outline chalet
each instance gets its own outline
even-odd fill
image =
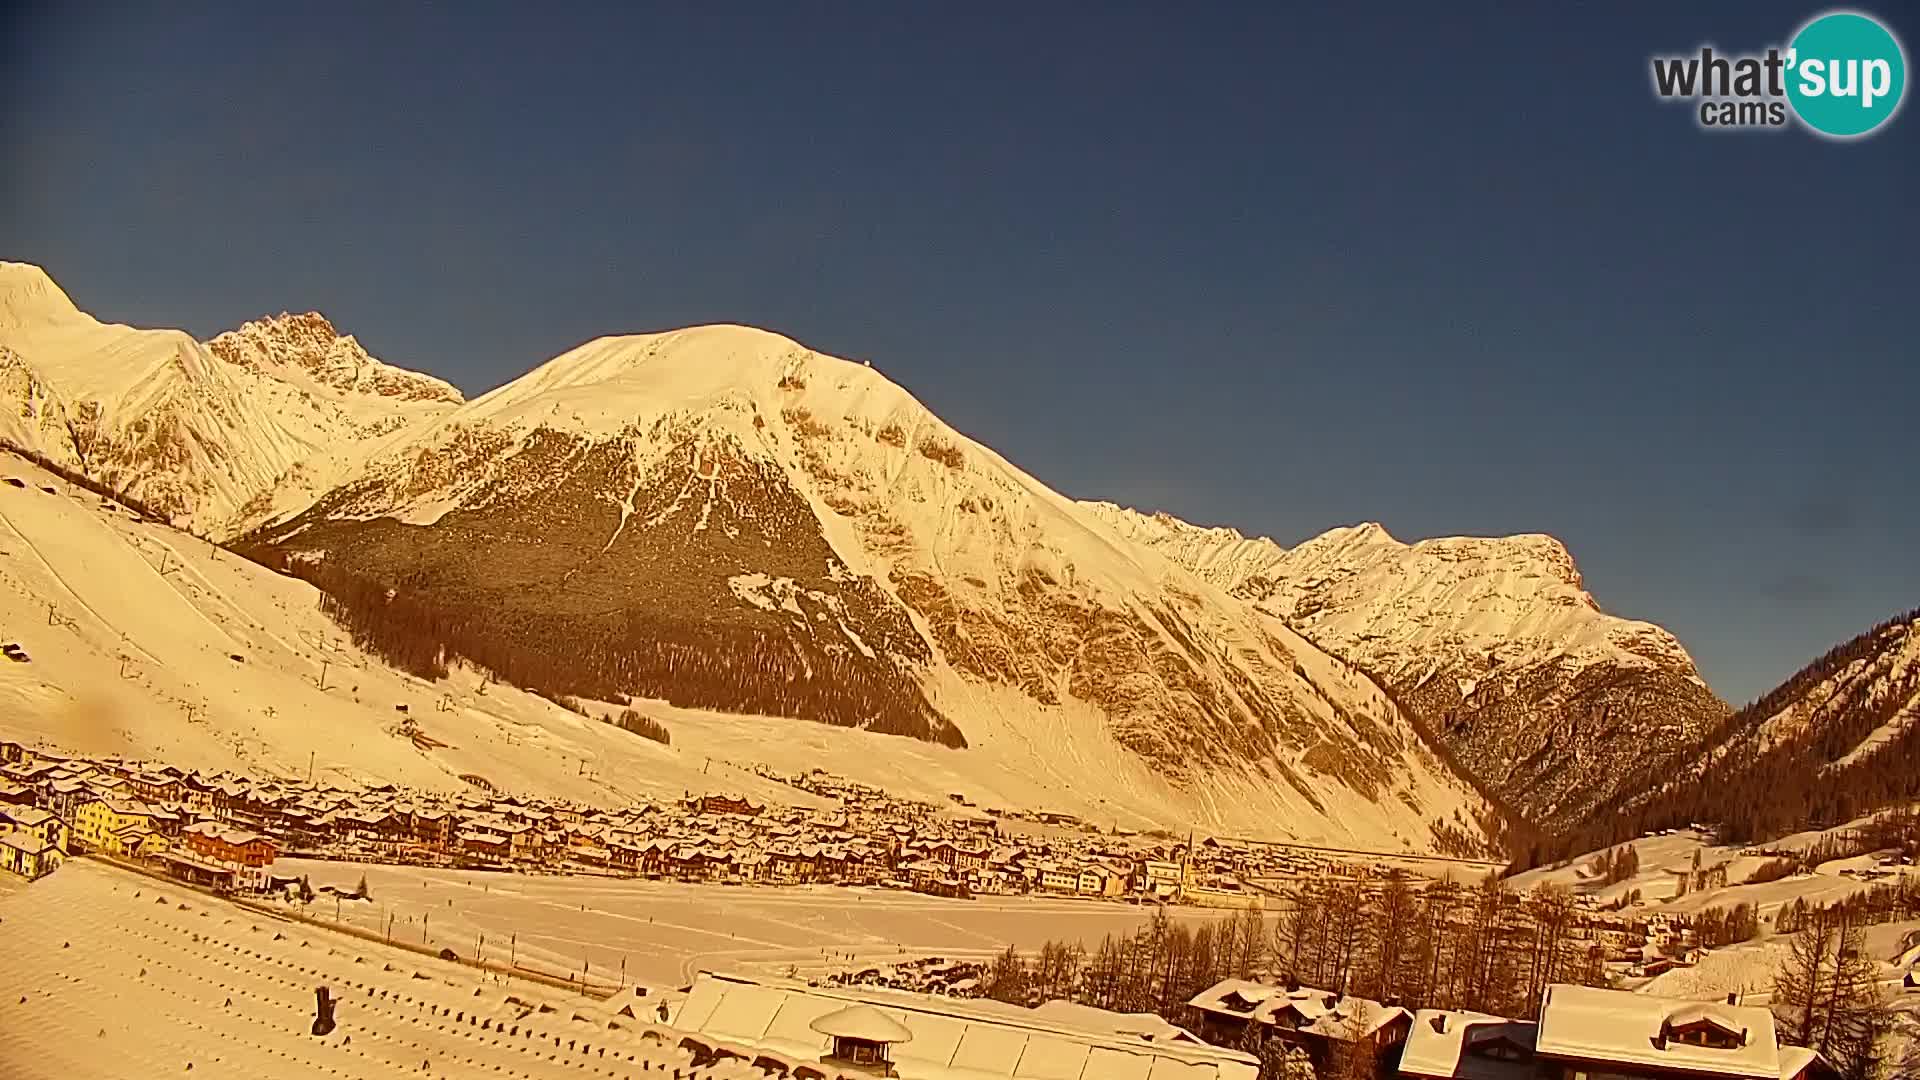
[[[86,801],[92,797],[85,782],[77,779],[62,779],[51,783],[45,791],[44,800],[47,806],[58,815],[71,818],[81,802]]]
[[[1547,1080],[1571,1080],[1600,1075],[1654,1079],[1682,1075],[1709,1080],[1800,1080],[1827,1067],[1812,1051],[1778,1045],[1774,1017],[1768,1008],[1663,998],[1623,991],[1557,984],[1544,991],[1534,1048]]]
[[[1640,977],[1651,978],[1661,975],[1673,970],[1695,966],[1691,960],[1673,957],[1659,956],[1633,968],[1633,974]]]
[[[642,875],[653,876],[662,873],[665,858],[666,846],[663,842],[655,840],[640,842],[616,840],[609,844],[609,858],[613,867]]]
[[[0,833],[21,833],[65,854],[70,846],[71,832],[66,822],[46,811],[33,806],[8,805],[0,806]]]
[[[56,869],[64,857],[64,852],[34,833],[16,830],[0,832],[0,869],[32,881],[42,877]]]
[[[817,846],[777,847],[770,852],[769,874],[774,880],[786,882],[808,882],[816,879],[819,850]]]
[[[768,875],[769,858],[764,852],[748,851],[734,855],[731,876],[731,880],[751,883],[765,880]]]
[[[1274,1038],[1305,1049],[1317,1070],[1326,1070],[1335,1062],[1337,1046],[1364,1039],[1373,1043],[1377,1054],[1386,1054],[1405,1041],[1413,1018],[1404,1008],[1365,999],[1299,986],[1279,987],[1253,981],[1227,978],[1187,1002],[1194,1015],[1197,1032],[1215,1045],[1244,1045],[1252,1028],[1263,1038]]]
[[[91,792],[96,796],[118,798],[136,798],[133,788],[124,777],[105,773],[95,773],[81,778]]]
[[[904,874],[908,883],[917,891],[930,892],[937,883],[951,880],[951,868],[947,865],[932,859],[920,859],[905,864],[898,869]]]
[[[509,842],[506,836],[482,829],[462,830],[457,837],[461,852],[469,855],[486,859],[503,859],[509,856]]]
[[[503,822],[492,826],[492,830],[508,840],[508,854],[515,859],[531,857],[538,845],[539,835],[528,825],[516,822]]]
[[[1078,879],[1077,890],[1080,895],[1107,897],[1119,897],[1125,893],[1126,876],[1100,864],[1081,868]]]
[[[453,846],[453,816],[438,807],[419,807],[407,815],[407,833],[418,844],[444,849]]]
[[[681,879],[691,881],[704,881],[719,880],[732,871],[732,856],[724,850],[688,845],[683,845],[673,850],[669,855],[665,864],[669,872]]]
[[[182,789],[178,779],[168,775],[136,771],[133,775],[127,778],[128,783],[136,797],[149,802],[169,802],[181,799]]]
[[[254,833],[222,828],[213,822],[200,822],[187,827],[183,832],[188,847],[195,852],[218,861],[234,863],[247,868],[260,869],[272,865],[278,853],[278,847],[273,839]]]
[[[815,864],[818,879],[828,881],[843,881],[849,879],[854,864],[848,853],[844,850],[832,847],[822,847],[816,857]]]
[[[1419,1011],[1413,1018],[1399,1064],[1400,1076],[1425,1080],[1539,1080],[1540,1065],[1535,1056],[1536,1023],[1472,1012],[1428,1009]]]

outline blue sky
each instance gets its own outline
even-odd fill
[[[1312,11],[1265,5],[811,5],[744,4],[717,16],[683,5],[310,5],[68,6],[0,26],[0,256],[42,262],[82,306],[106,318],[213,333],[261,313],[319,308],[380,356],[482,391],[591,336],[720,320],[766,325],[834,354],[870,359],[948,420],[1060,489],[1298,541],[1333,525],[1378,519],[1398,537],[1547,530],[1567,542],[1604,607],[1674,629],[1724,697],[1750,699],[1832,644],[1920,601],[1915,268],[1920,216],[1920,116],[1910,105],[1880,136],[1846,145],[1791,132],[1708,135],[1649,91],[1649,55],[1778,45],[1819,8],[1788,5],[1398,6]],[[1920,33],[1909,9],[1882,8],[1912,54]]]

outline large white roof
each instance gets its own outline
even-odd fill
[[[672,1022],[675,1029],[692,1032],[718,1043],[816,1060],[831,1051],[831,1039],[813,1028],[815,1022],[859,1001],[910,1031],[912,1040],[894,1046],[891,1052],[897,1074],[903,1080],[1253,1080],[1259,1070],[1254,1057],[1234,1051],[1185,1043],[1148,1042],[1138,1037],[1095,1033],[1034,1014],[1019,1019],[990,1004],[897,992],[818,987],[787,980],[763,980],[702,972]]]
[[[1548,987],[1542,1005],[1535,1052],[1543,1056],[1633,1064],[1686,1073],[1777,1080],[1782,1074],[1774,1018],[1767,1008],[1673,999],[1622,991],[1558,984]],[[1667,1028],[1705,1020],[1744,1039],[1740,1047],[1727,1049],[1690,1045],[1661,1037]]]

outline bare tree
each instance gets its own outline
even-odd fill
[[[1371,1007],[1364,1001],[1359,1001],[1345,1021],[1341,1032],[1334,1044],[1335,1048],[1331,1071],[1331,1080],[1375,1080],[1378,1066],[1378,1048],[1372,1028]]]
[[[1772,1007],[1781,1025],[1783,1039],[1796,1045],[1812,1047],[1820,1027],[1820,1003],[1831,996],[1829,986],[1832,980],[1831,959],[1837,937],[1837,926],[1822,913],[1808,918],[1802,928],[1791,940],[1788,957],[1775,976]]]
[[[1268,955],[1268,931],[1260,909],[1246,908],[1236,917],[1233,925],[1231,969],[1236,977],[1248,979],[1265,969]]]

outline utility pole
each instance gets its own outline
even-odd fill
[[[326,678],[330,662],[329,660],[322,658],[322,669],[319,678],[318,688],[322,690],[326,690]]]
[[[307,783],[311,786],[313,778],[315,756],[317,752],[310,750],[310,757],[309,768],[307,776]]]

